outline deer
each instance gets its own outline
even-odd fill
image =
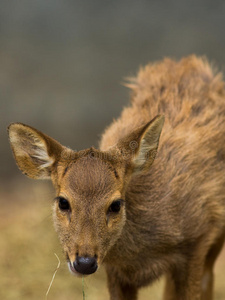
[[[53,221],[70,271],[78,277],[87,276],[94,273],[103,265],[106,270],[108,289],[111,300],[137,300],[140,288],[151,284],[163,275],[166,279],[163,300],[213,300],[214,264],[223,246],[225,237],[225,95],[223,76],[213,68],[205,57],[192,55],[176,61],[169,58],[142,67],[135,78],[129,78],[126,84],[130,89],[130,104],[122,110],[121,116],[105,129],[97,149],[93,147],[80,151],[75,151],[62,145],[54,139],[30,126],[19,123],[9,124],[8,131],[10,144],[18,167],[27,176],[34,179],[51,179],[56,192],[53,207]]]

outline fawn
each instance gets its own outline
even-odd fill
[[[92,148],[77,152],[65,147],[50,137],[29,126],[19,123],[12,123],[8,129],[11,146],[18,166],[27,176],[37,179],[51,179],[56,190],[53,212],[54,224],[67,259],[70,271],[77,275],[94,273],[102,263],[106,268],[110,300],[136,300],[139,288],[151,283],[162,275],[166,275],[165,300],[210,300],[213,296],[213,265],[224,243],[225,233],[225,98],[224,84],[220,74],[216,74],[211,68],[206,59],[191,56],[176,62],[167,58],[157,63],[148,65],[140,70],[136,78],[130,79],[129,86],[131,90],[131,104],[123,110],[120,118],[112,123],[105,131],[100,142],[99,150]]]

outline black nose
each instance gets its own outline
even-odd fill
[[[97,261],[95,257],[83,257],[77,256],[77,257],[73,264],[74,267],[77,272],[83,274],[90,274],[94,273],[97,269],[98,265],[97,266]]]

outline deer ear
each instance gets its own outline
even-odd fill
[[[134,167],[134,171],[140,171],[148,169],[148,167],[150,167],[154,160],[157,152],[159,141],[160,135],[163,127],[164,121],[164,116],[158,115],[160,116],[157,116],[145,126],[139,138],[138,146],[136,151],[132,159],[133,167]]]
[[[18,166],[23,173],[29,177],[36,179],[50,179],[51,172],[54,164],[60,157],[63,147],[58,142],[44,134],[33,128],[29,126],[19,123],[12,123],[8,128],[9,139],[14,155],[16,161]]]

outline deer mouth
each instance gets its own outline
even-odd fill
[[[68,264],[69,271],[70,271],[72,275],[74,275],[78,277],[84,275],[80,273],[76,271],[76,270],[73,265],[69,260],[67,264]]]

